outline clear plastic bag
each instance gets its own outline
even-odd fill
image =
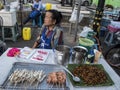
[[[71,22],[75,23],[77,19],[77,10],[75,6],[73,10],[73,11],[69,20]],[[79,18],[79,22],[81,22],[84,16],[84,15],[80,13]]]

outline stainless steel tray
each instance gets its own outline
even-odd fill
[[[63,69],[56,65],[48,64],[41,64],[29,63],[18,62],[14,63],[12,68],[9,73],[8,76],[2,86],[2,88],[12,90],[19,90],[17,89],[22,90],[70,90],[68,86],[68,80],[66,76],[66,83],[63,85],[51,85],[46,82],[46,77],[41,83],[40,82],[38,86],[37,84],[37,87],[33,85],[34,86],[30,85],[32,86],[28,85],[18,84],[16,86],[13,84],[14,85],[10,84],[10,83],[8,79],[11,74],[17,69],[21,69],[34,70],[43,70],[47,76],[48,74],[49,73],[55,71],[64,71],[65,72]]]

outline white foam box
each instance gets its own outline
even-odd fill
[[[16,16],[16,11],[7,11],[3,9],[4,10],[0,10],[0,16],[2,17],[3,21],[3,26],[14,26],[15,25],[17,21]]]

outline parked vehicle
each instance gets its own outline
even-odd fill
[[[92,4],[92,0],[82,0],[82,1],[81,5],[86,6],[88,6]],[[74,0],[55,0],[58,1],[62,3],[64,2],[66,4],[72,4],[70,3]],[[75,0],[75,3],[79,3],[79,0]]]
[[[105,54],[105,58],[110,65],[114,67],[119,68],[120,71],[120,31],[119,31],[115,33],[114,38],[114,44],[111,48],[107,50]]]
[[[82,0],[82,1],[81,5],[86,6],[88,6],[92,4],[92,0]],[[79,0],[76,0],[77,3],[79,3]]]

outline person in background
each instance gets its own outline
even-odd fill
[[[31,5],[32,11],[24,21],[23,24],[24,26],[29,20],[34,19],[35,19],[35,23],[37,26],[38,22],[38,18],[41,13],[42,8],[42,4],[41,0],[34,0],[33,3],[32,7]]]
[[[62,18],[62,14],[56,10],[50,9],[52,10],[48,10],[45,12],[44,23],[42,27],[42,29],[39,36],[38,37],[32,48],[37,48],[35,47],[40,48],[51,49],[56,47],[58,45],[63,44],[63,43],[62,39],[63,40],[62,36],[63,38],[62,33],[62,27],[61,29],[60,25]]]
[[[0,56],[6,51],[7,47],[6,43],[0,40]]]

